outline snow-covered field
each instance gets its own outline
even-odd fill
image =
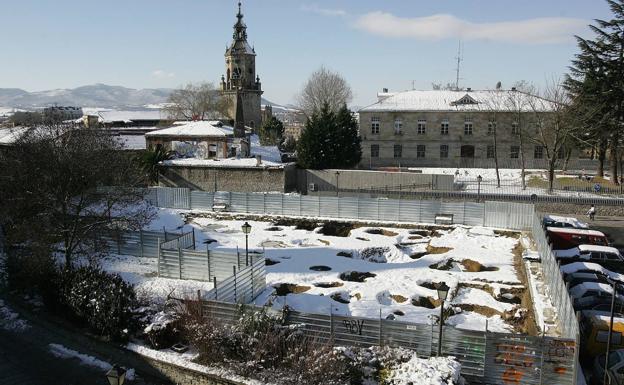
[[[513,331],[513,319],[520,314],[518,293],[523,287],[514,266],[514,247],[519,243],[517,238],[496,233],[489,228],[457,226],[437,229],[413,226],[413,228],[369,227],[355,223],[342,236],[324,235],[321,228],[307,229],[297,228],[296,223],[276,223],[249,219],[252,229],[249,238],[249,249],[264,249],[269,260],[267,268],[267,290],[258,297],[256,303],[280,308],[287,305],[295,310],[325,314],[346,315],[376,318],[380,316],[409,322],[428,323],[436,322],[440,311],[436,285],[444,281],[451,289],[445,306],[452,312],[446,323],[467,329],[486,330],[505,332]],[[218,219],[206,214],[160,209],[158,218],[149,226],[153,229],[184,230],[196,229],[196,249],[244,249],[245,238],[241,228],[245,218]],[[161,298],[174,291],[179,294],[212,289],[211,283],[160,278],[156,276],[156,263],[154,259],[123,256],[110,256],[102,264],[106,270],[117,272],[147,295]]]

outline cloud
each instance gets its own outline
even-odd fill
[[[467,40],[482,40],[512,43],[539,44],[554,44],[573,40],[573,35],[581,33],[589,22],[585,20],[572,18],[554,17],[537,18],[515,21],[503,22],[473,23],[448,14],[438,14],[424,17],[410,18],[399,17],[387,12],[376,11],[359,16],[355,21],[354,26],[359,29],[376,35],[393,38],[410,38],[424,40],[458,39]]]
[[[343,17],[347,16],[347,12],[341,9],[336,9],[322,8],[315,4],[305,4],[301,6],[301,10],[307,12],[315,13],[320,15],[334,17]]]
[[[175,73],[169,72],[167,72],[163,70],[155,70],[153,71],[152,71],[151,75],[156,78],[161,79],[171,78],[175,77]]]

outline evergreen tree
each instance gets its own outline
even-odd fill
[[[303,168],[317,169],[340,168],[351,168],[358,164],[362,154],[357,123],[348,108],[344,105],[337,113],[333,112],[326,103],[319,112],[314,113],[307,122],[297,145],[297,157],[299,166]]]
[[[284,125],[280,120],[275,117],[271,117],[271,119],[265,121],[260,128],[259,132],[259,136],[261,145],[265,146],[270,145],[277,145],[281,142],[284,132]]]
[[[589,25],[595,35],[594,39],[584,39],[578,36],[576,37],[580,51],[573,60],[569,75],[566,80],[566,86],[573,98],[574,111],[578,113],[579,119],[584,124],[590,128],[586,135],[590,142],[598,147],[598,157],[601,161],[601,167],[606,155],[607,148],[610,152],[611,168],[613,182],[617,182],[619,154],[618,150],[623,133],[624,119],[624,0],[606,0],[613,14],[612,20],[595,20],[595,25]]]

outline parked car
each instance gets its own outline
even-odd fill
[[[554,227],[569,228],[586,229],[590,229],[588,224],[577,219],[572,217],[567,217],[552,215],[545,215],[543,219],[543,223],[545,227]]]
[[[609,369],[606,371],[611,385],[624,385],[624,348],[609,352]],[[603,353],[595,357],[593,368],[593,375],[597,382],[601,383],[604,377],[606,358],[606,354]]]
[[[609,244],[608,240],[604,233],[594,230],[570,228],[547,227],[547,235],[555,250],[564,250],[574,248],[580,245],[595,245],[608,246]]]
[[[610,270],[606,268],[600,264],[592,262],[574,262],[567,264],[563,264],[559,267],[564,276],[564,280],[569,274],[578,273],[594,273],[602,275],[616,281],[624,283],[624,274],[620,274],[616,272]]]
[[[565,276],[564,281],[568,287],[573,287],[581,283],[586,282],[592,282],[608,284],[609,282],[606,276],[600,273],[592,272],[575,272],[577,273],[572,273]]]
[[[572,300],[575,302],[579,299],[586,297],[596,296],[599,297],[606,297],[611,298],[613,291],[612,286],[608,284],[595,282],[583,282],[569,288],[568,292]]]
[[[624,259],[619,250],[613,247],[597,245],[588,245],[584,244],[573,248],[564,250],[554,250],[553,253],[558,260],[569,262],[586,261],[599,263],[611,261],[616,262],[622,262]]]
[[[609,332],[610,316],[602,314],[589,314],[588,316],[581,318],[581,334],[585,344],[583,353],[590,357],[594,357],[605,352],[607,339]],[[611,345],[611,349],[615,350],[624,348],[624,340],[621,338],[624,331],[624,318],[616,317],[613,323],[613,329]]]
[[[596,309],[601,309],[601,310],[606,308],[610,310],[612,299],[610,295],[602,293],[598,295],[592,295],[584,296],[573,301],[573,307],[575,311],[582,311]],[[616,296],[616,307],[624,306],[624,300],[620,296]]]

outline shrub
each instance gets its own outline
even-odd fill
[[[113,339],[119,339],[124,337],[131,321],[132,316],[131,309],[136,300],[135,293],[132,286],[123,281],[119,275],[110,274],[92,266],[85,266],[71,270],[66,270],[61,273],[59,288],[59,299],[62,305],[68,309],[79,320],[87,324],[92,331],[100,335],[109,337]]]

